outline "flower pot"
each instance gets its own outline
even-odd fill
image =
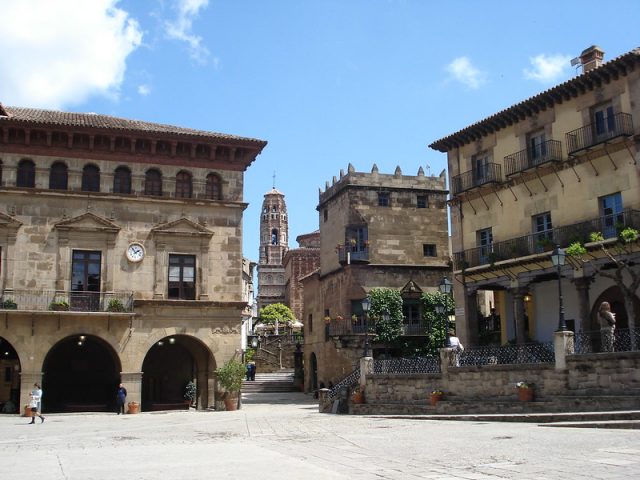
[[[430,403],[432,406],[436,406],[438,402],[442,399],[443,395],[441,394],[431,394],[430,397]]]
[[[229,397],[224,399],[225,409],[227,411],[236,411],[237,409],[237,398],[233,398]]]
[[[365,403],[364,397],[364,393],[360,392],[354,392],[352,395],[352,403],[357,404],[361,404]]]
[[[531,388],[518,388],[518,397],[519,401],[525,402],[529,402],[533,400],[534,392],[535,391]]]
[[[128,409],[127,413],[130,414],[138,414],[140,411],[140,404],[137,402],[129,402],[128,405]]]

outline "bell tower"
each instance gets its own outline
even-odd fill
[[[273,303],[284,303],[286,282],[283,261],[284,256],[288,249],[288,218],[284,194],[278,191],[275,187],[264,195],[260,220],[260,247],[258,269],[258,290],[257,303],[258,309]]]

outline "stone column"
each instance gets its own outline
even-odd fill
[[[454,293],[454,297],[464,299],[460,302],[456,302],[456,307],[464,305],[464,319],[467,321],[460,321],[456,313],[456,332],[464,346],[475,346],[479,344],[479,324],[477,302],[477,290],[465,286],[461,290],[456,286]]]
[[[164,298],[164,282],[167,263],[167,259],[166,244],[162,242],[156,242],[155,268],[154,271],[154,291],[153,298],[156,300],[160,300]]]
[[[198,270],[199,292],[199,300],[209,300],[209,287],[208,274],[211,270],[209,267],[209,245],[210,237],[201,238],[201,245],[200,252],[201,256]]]
[[[521,344],[526,343],[526,339],[525,318],[524,320],[525,310],[524,297],[527,292],[527,287],[517,286],[515,288],[511,288],[510,290],[512,297],[512,303],[516,329],[516,343]]]
[[[448,374],[449,367],[455,366],[455,349],[447,347],[449,348],[443,348],[439,349],[441,370],[441,374],[444,375]]]
[[[570,331],[555,331],[554,336],[555,370],[566,370],[566,356],[574,354],[574,333]]]
[[[582,269],[575,272],[573,281],[578,295],[579,317],[579,324],[575,326],[577,332],[582,331],[589,331],[594,329],[591,324],[590,311],[590,303],[589,292],[590,284],[594,279],[590,276],[584,276],[584,272]]]
[[[17,406],[20,415],[24,415],[24,407],[30,405],[30,394],[34,387],[34,383],[42,384],[42,380],[43,372],[30,372],[22,371],[20,374],[20,402]],[[46,412],[46,392],[43,391],[42,409]]]
[[[373,373],[373,361],[374,361],[372,357],[360,357],[360,386],[365,389],[366,385],[366,381],[367,377]]]
[[[127,403],[131,402],[135,402],[141,405],[142,378],[143,372],[120,372],[121,382],[127,391]]]

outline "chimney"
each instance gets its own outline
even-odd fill
[[[602,65],[604,56],[604,52],[599,46],[593,45],[583,51],[580,55],[580,62],[583,67],[583,72],[587,72],[598,67]]]

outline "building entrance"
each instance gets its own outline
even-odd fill
[[[11,344],[5,339],[0,336],[0,413],[16,413],[19,409],[20,385],[20,362],[17,353]]]

